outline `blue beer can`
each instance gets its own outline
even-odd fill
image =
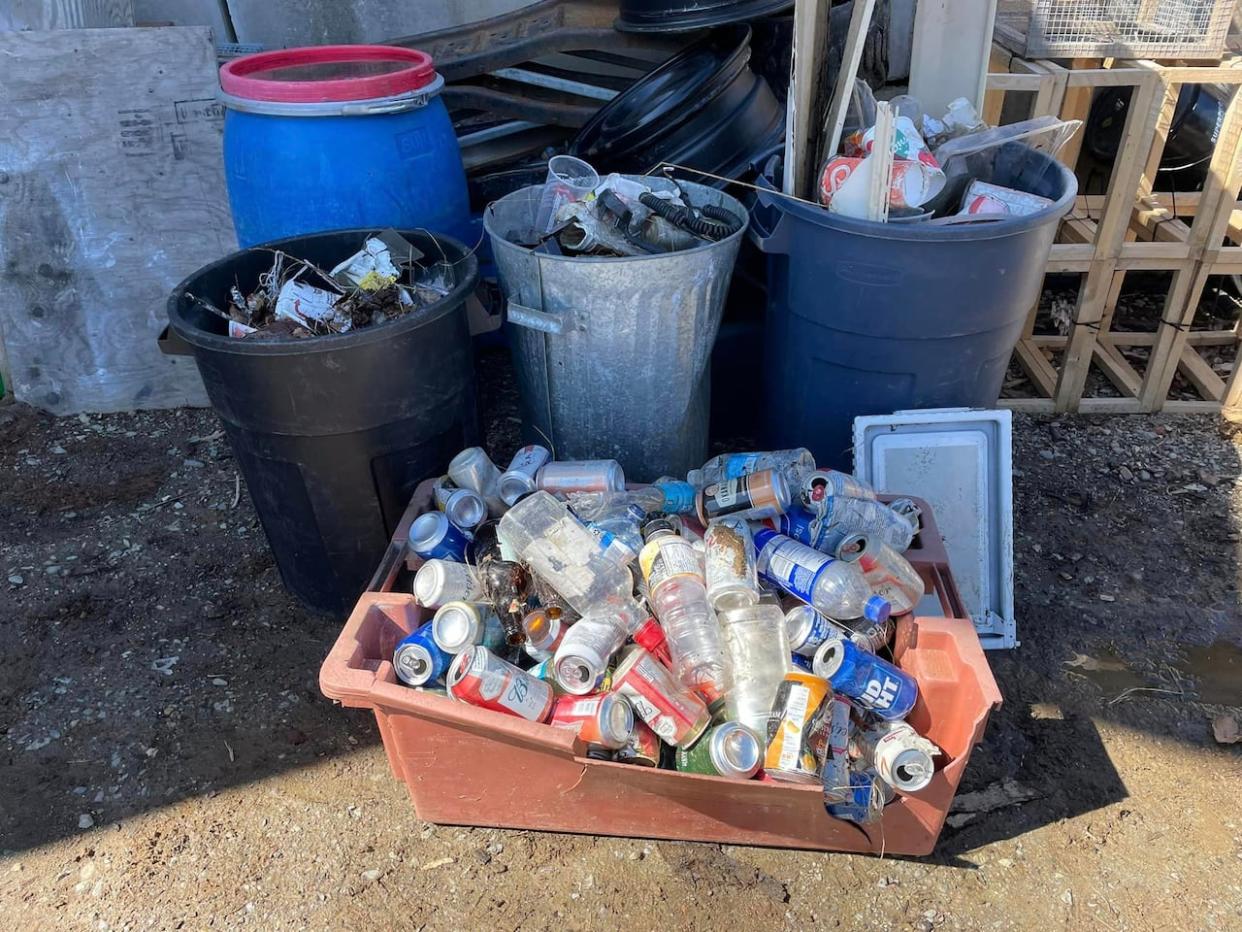
[[[884,805],[892,798],[893,792],[875,771],[870,769],[861,771],[852,770],[850,774],[849,791],[846,801],[840,802],[826,802],[826,810],[833,817],[863,824],[874,822],[882,817]]]
[[[908,715],[917,700],[918,688],[915,679],[891,663],[865,651],[844,638],[832,637],[825,641],[816,652],[813,661],[813,674],[829,680],[834,690],[857,701],[859,705],[883,720],[899,720]]]
[[[442,650],[435,642],[432,636],[432,624],[428,621],[403,639],[394,650],[393,664],[398,677],[405,683],[411,686],[422,686],[441,679],[452,662],[453,656]]]
[[[412,550],[424,559],[440,559],[463,563],[466,562],[466,551],[469,539],[465,533],[451,522],[444,512],[430,511],[419,516],[410,527],[409,536],[409,543]]]

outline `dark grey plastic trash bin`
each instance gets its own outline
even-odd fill
[[[1074,175],[1048,155],[1017,143],[1008,143],[988,155],[991,182],[1051,198],[1054,205],[1036,214],[968,224],[880,223],[851,219],[761,190],[752,213],[751,237],[768,256],[768,296],[764,374],[766,445],[775,448],[808,446],[821,464],[848,469],[852,418],[904,409],[955,406],[990,407],[996,403],[1012,351],[1031,307],[1037,301],[1059,220],[1070,209],[1078,190]]]

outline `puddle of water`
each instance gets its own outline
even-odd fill
[[[1129,688],[1151,685],[1146,678],[1129,668],[1117,654],[1109,650],[1099,651],[1090,656],[1081,656],[1078,661],[1069,663],[1076,673],[1083,675],[1100,688],[1103,693],[1110,695],[1120,693]]]
[[[1242,649],[1231,643],[1219,641],[1207,647],[1191,647],[1186,650],[1187,660],[1179,667],[1182,671],[1196,678],[1199,701],[1210,704],[1233,706],[1242,706]]]

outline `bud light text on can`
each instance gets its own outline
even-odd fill
[[[847,639],[831,638],[819,647],[813,660],[814,673],[831,681],[833,689],[855,700],[862,707],[885,721],[903,719],[913,708],[918,696],[918,687],[914,678],[887,661],[864,651]]]
[[[450,696],[459,701],[537,722],[545,722],[551,714],[554,698],[552,689],[548,684],[498,657],[482,645],[472,645],[456,657],[446,677],[446,685]]]
[[[555,700],[549,722],[552,726],[574,731],[584,743],[613,750],[622,749],[629,741],[635,728],[635,716],[632,706],[624,696],[609,693],[584,696],[564,696]]]
[[[715,519],[730,515],[753,520],[778,517],[790,506],[790,495],[788,485],[782,475],[774,470],[765,470],[744,476],[726,480],[706,486],[697,497],[696,510],[701,523],[706,526]]]
[[[763,762],[763,742],[753,730],[740,722],[728,721],[714,727],[702,736],[689,748],[679,748],[676,753],[677,771],[738,779],[750,779],[758,772]]]
[[[780,685],[773,706],[773,715],[769,723],[764,768],[765,772],[777,779],[793,782],[813,783],[819,780],[819,763],[814,753],[808,746],[807,738],[812,718],[823,701],[830,693],[829,683],[821,677],[803,673],[788,673]]]
[[[408,536],[410,548],[419,556],[426,560],[441,559],[459,563],[466,563],[466,551],[469,539],[465,533],[451,522],[445,513],[438,511],[428,511],[419,516],[411,525]]]
[[[423,686],[444,676],[454,658],[436,644],[432,635],[432,622],[427,622],[400,641],[394,651],[392,664],[399,679],[410,686]]]
[[[671,672],[640,646],[631,648],[613,674],[613,687],[630,701],[635,712],[666,743],[679,747],[687,747],[693,744],[710,724],[711,716],[705,703],[696,695],[681,685]]]
[[[550,459],[550,452],[542,446],[532,444],[520,448],[512,459],[507,470],[500,477],[498,487],[500,496],[505,505],[512,506],[522,494],[536,491],[535,475]]]

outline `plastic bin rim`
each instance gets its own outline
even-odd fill
[[[752,0],[748,2],[718,3],[713,7],[708,7],[700,11],[695,9],[696,4],[688,3],[682,8],[661,11],[643,12],[627,8],[622,0],[620,12],[614,27],[625,32],[678,33],[758,19],[781,11],[793,5],[794,0]]]
[[[190,323],[184,316],[181,305],[191,282],[210,270],[234,262],[247,253],[279,247],[287,251],[298,240],[324,235],[356,234],[362,237],[376,232],[373,228],[324,231],[269,242],[238,250],[193,272],[174,288],[166,302],[170,327],[185,341],[196,348],[213,352],[257,356],[303,355],[325,352],[338,352],[392,338],[451,312],[464,302],[478,282],[478,261],[474,252],[455,239],[441,234],[434,234],[441,244],[461,251],[462,257],[453,264],[464,263],[465,273],[455,287],[440,300],[395,322],[371,326],[352,332],[307,338],[278,338],[254,341],[207,332]],[[397,231],[407,236],[426,231]]]
[[[563,262],[582,264],[642,262],[679,256],[687,252],[728,243],[745,235],[748,226],[749,212],[741,202],[722,191],[693,182],[678,180],[677,184],[693,193],[697,191],[712,192],[725,200],[724,206],[736,212],[742,224],[741,228],[729,236],[717,241],[704,241],[691,249],[674,252],[635,256],[612,257],[606,256],[570,256],[547,253],[534,254],[534,248],[524,246],[509,240],[491,226],[494,205],[542,187],[544,185],[531,185],[513,192],[489,204],[483,212],[484,229],[494,244],[499,244],[537,256],[540,261]],[[660,180],[658,176],[646,176],[621,174],[622,178],[646,183]]]
[[[820,207],[786,197],[762,174],[756,180],[758,201],[765,207],[774,208],[817,226],[871,238],[916,243],[973,241],[1008,237],[1024,233],[1044,225],[1068,212],[1077,195],[1077,180],[1064,165],[1049,157],[1049,161],[1059,169],[1066,180],[1066,192],[1052,205],[1036,213],[975,224],[951,225],[931,227],[917,223],[885,223],[845,217]]]
[[[435,74],[431,82],[414,91],[392,96],[340,101],[298,102],[261,100],[229,94],[222,89],[217,92],[217,98],[228,110],[264,116],[282,116],[302,118],[344,116],[366,116],[402,113],[423,108],[444,89],[445,80],[441,75]]]
[[[435,77],[433,57],[419,50],[395,46],[363,44],[346,45],[307,46],[261,52],[240,57],[221,66],[218,74],[223,92],[239,97],[262,101],[313,103],[331,101],[352,101],[393,96],[413,92],[429,84]],[[256,75],[282,68],[321,64],[386,61],[405,64],[399,70],[385,74],[318,80],[282,81],[267,79]]]

